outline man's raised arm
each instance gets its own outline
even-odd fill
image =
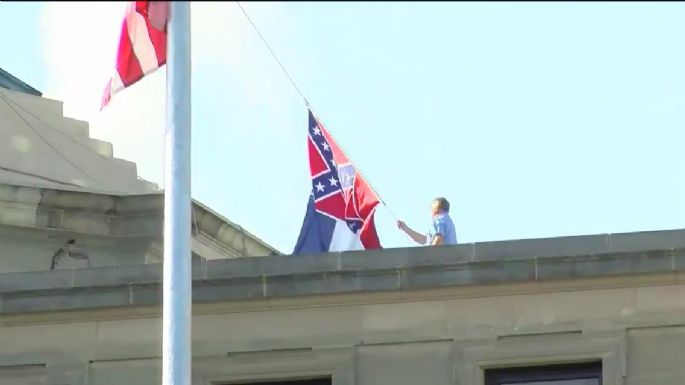
[[[405,232],[408,235],[416,242],[422,245],[425,245],[427,241],[427,237],[423,234],[421,234],[408,227],[404,221],[398,220],[397,223],[398,228]]]

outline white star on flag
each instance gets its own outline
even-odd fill
[[[328,144],[325,142],[323,142],[322,145],[325,151],[329,151],[329,147],[330,148]]]
[[[332,176],[329,180],[331,184],[331,186],[337,186],[338,181],[333,177]]]
[[[317,191],[322,192],[324,191],[324,187],[326,187],[320,182],[319,181],[317,185],[314,186],[317,188]]]

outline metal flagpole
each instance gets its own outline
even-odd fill
[[[167,44],[167,79],[164,177],[165,185],[164,214],[163,309],[162,380],[163,385],[191,385],[191,317],[192,295],[191,252],[190,246],[191,224],[190,154],[191,150],[191,76],[190,43],[190,1],[170,1]]]

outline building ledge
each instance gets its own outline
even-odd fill
[[[685,230],[662,231],[479,243],[453,246],[391,249],[298,256],[280,256],[201,261],[193,265],[193,302],[199,304],[244,301],[261,301],[280,298],[380,292],[407,292],[440,288],[550,282],[621,276],[627,277],[648,274],[669,274],[685,272]],[[159,307],[161,303],[162,264],[150,265],[0,274],[0,315],[129,307]]]

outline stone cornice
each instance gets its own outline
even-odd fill
[[[0,184],[0,225],[47,230],[67,231],[76,233],[115,237],[129,237],[144,236],[161,237],[163,218],[163,192],[135,195],[112,195],[95,191],[69,190]],[[279,254],[279,252],[241,227],[225,219],[198,202],[193,201],[193,226],[195,231],[212,240],[218,246],[245,253],[241,255],[260,255]]]
[[[594,282],[590,287],[606,287],[654,282],[665,284],[680,283],[685,269],[685,230],[665,231],[482,243],[438,247],[393,249],[298,256],[281,256],[204,261],[193,266],[194,285],[193,299],[200,307],[227,304],[254,309],[269,308],[274,301],[316,298],[309,306],[328,306],[342,296],[362,297],[379,293],[405,297],[417,293],[434,290],[462,290],[478,296],[477,288],[483,293],[513,294],[515,287],[527,287],[529,291],[542,290],[550,285],[563,286],[568,290],[588,287],[587,282]],[[161,302],[160,284],[162,275],[161,264],[149,265],[69,270],[46,272],[0,274],[0,316],[46,312],[119,310],[124,312],[147,308],[156,313]]]

